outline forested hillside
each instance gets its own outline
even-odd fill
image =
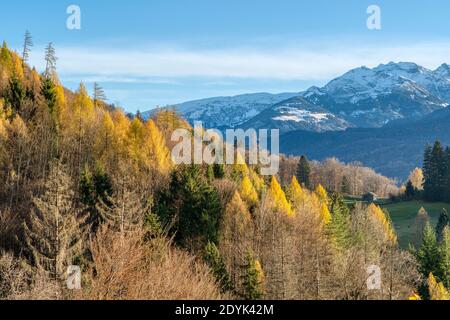
[[[446,144],[450,144],[450,131],[447,126],[450,121],[450,110],[446,108],[432,113],[419,120],[409,120],[395,121],[381,128],[354,128],[341,132],[316,133],[303,131],[296,131],[280,136],[280,150],[286,154],[299,155],[306,153],[313,159],[322,160],[329,157],[336,157],[345,162],[358,161],[384,175],[390,177],[404,180],[413,169],[422,165],[423,148],[437,139]]]
[[[148,120],[127,116],[121,109],[108,106],[101,88],[97,85],[91,97],[82,83],[76,92],[70,92],[60,83],[56,70],[56,53],[51,43],[46,50],[46,70],[41,74],[26,64],[32,38],[26,37],[23,54],[12,52],[4,42],[0,57],[0,299],[339,299],[418,299],[448,299],[450,272],[448,227],[444,228],[442,239],[430,250],[429,241],[433,242],[429,227],[425,228],[424,244],[417,252],[401,250],[388,213],[375,204],[346,205],[342,195],[331,184],[323,186],[318,180],[327,180],[327,171],[303,158],[296,165],[295,169],[270,177],[260,175],[258,166],[242,165],[174,165],[169,152],[174,143],[169,140],[174,129],[182,127],[189,128],[189,124],[172,111],[161,111]],[[66,285],[66,270],[69,265],[80,266],[82,273],[82,289],[70,291]],[[374,289],[367,284],[373,265],[381,271],[381,284]],[[360,179],[353,179],[350,191],[365,192]],[[377,177],[374,181],[391,184],[372,172],[365,177]],[[345,165],[337,165],[349,179],[353,171],[345,171]],[[430,269],[429,259],[440,262]]]

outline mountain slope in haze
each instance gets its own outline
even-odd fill
[[[450,109],[446,108],[432,113],[418,120],[405,120],[395,121],[381,128],[353,128],[338,132],[330,132],[320,133],[304,131],[293,131],[280,136],[280,152],[290,155],[300,155],[305,154],[312,159],[320,160],[330,157],[336,157],[345,162],[358,161],[373,168],[378,172],[387,176],[397,178],[403,181],[412,169],[421,166],[425,144],[433,143],[437,138],[445,145],[450,145]]]

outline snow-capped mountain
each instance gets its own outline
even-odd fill
[[[191,123],[195,121],[202,121],[205,127],[214,128],[230,128],[238,126],[248,120],[258,115],[265,109],[279,102],[299,95],[299,93],[284,93],[278,94],[258,93],[233,96],[231,97],[216,97],[186,102],[175,106],[176,110]],[[149,118],[152,114],[152,111],[143,113],[143,117]]]
[[[197,120],[202,121],[205,127],[222,129],[238,127],[253,128],[278,128],[283,132],[302,130],[318,132],[329,131],[341,131],[351,127],[374,128],[382,127],[394,120],[419,119],[432,112],[448,107],[450,102],[450,65],[444,64],[435,70],[430,70],[410,62],[390,63],[373,68],[362,67],[354,69],[331,81],[323,87],[313,87],[301,93],[287,93],[275,94],[263,93],[247,94],[230,97],[218,97],[186,102],[175,106],[178,112],[192,123]],[[151,117],[152,111],[143,113],[143,117]]]
[[[328,131],[339,131],[352,126],[347,121],[323,108],[311,103],[301,96],[297,96],[281,102],[265,110],[255,117],[245,123],[240,127],[250,128],[280,129],[281,133],[298,130],[303,130],[319,132]]]
[[[448,106],[450,99],[450,69],[447,65],[443,65],[434,71],[421,67],[413,63],[391,63],[371,69],[364,67],[353,69],[342,76],[333,80],[322,88],[313,87],[301,94],[311,103],[320,105],[331,112],[338,114],[350,123],[358,127],[380,127],[393,120],[408,118],[419,118],[434,111]]]

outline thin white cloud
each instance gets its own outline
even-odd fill
[[[65,78],[75,79],[82,77],[87,81],[111,82],[172,83],[173,79],[185,77],[232,78],[245,78],[283,80],[297,80],[320,81],[333,78],[353,68],[364,65],[370,67],[391,61],[412,61],[429,68],[434,68],[444,62],[450,62],[450,43],[428,43],[382,46],[359,44],[336,45],[336,43],[324,44],[315,49],[286,47],[267,50],[259,48],[239,48],[215,50],[161,49],[117,49],[105,48],[57,47],[58,63],[58,71]],[[35,54],[30,62],[40,68],[43,67],[43,54]]]
[[[64,81],[71,82],[78,82],[82,81],[88,83],[95,83],[93,82],[102,83],[117,83],[134,84],[139,83],[144,84],[167,85],[175,85],[180,83],[173,79],[168,79],[145,77],[138,77],[118,76],[113,74],[109,75],[91,75],[87,73],[79,73],[77,74],[70,74],[64,77]],[[62,73],[65,74],[65,72]]]

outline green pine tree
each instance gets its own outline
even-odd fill
[[[205,260],[212,270],[214,276],[217,282],[220,286],[222,292],[226,292],[232,290],[233,286],[231,281],[230,276],[226,268],[226,266],[221,256],[219,251],[216,246],[213,242],[208,242],[205,248],[205,252],[204,257]]]
[[[252,253],[249,251],[247,258],[247,264],[246,277],[244,283],[244,298],[247,300],[258,300],[263,298],[264,294],[264,275],[259,261],[255,260]]]
[[[44,98],[50,113],[54,118],[56,111],[57,94],[56,87],[51,78],[49,77],[44,77],[42,81],[41,88],[41,93]]]
[[[157,214],[151,211],[147,211],[144,218],[145,238],[148,240],[161,235],[164,233],[164,228]]]
[[[156,207],[156,211],[163,223],[171,224],[175,222],[174,229],[176,233],[175,239],[179,244],[190,247],[193,243],[204,248],[208,241],[217,242],[218,234],[218,230],[221,208],[217,190],[210,185],[207,180],[201,173],[200,166],[196,165],[187,165],[172,173],[170,185],[167,190],[161,190],[157,196]]]
[[[450,290],[450,235],[449,226],[446,226],[443,230],[442,235],[442,239],[439,245],[439,273],[438,273],[440,281],[445,285],[448,290]]]
[[[82,171],[79,183],[80,199],[82,203],[88,206],[94,206],[95,204],[95,188],[92,177],[92,174],[88,167],[86,166],[84,170]]]
[[[15,76],[14,76],[10,79],[9,84],[9,96],[7,96],[7,100],[12,107],[14,112],[15,113],[19,113],[26,97],[26,91],[19,79]]]
[[[213,165],[208,165],[207,168],[207,176],[208,182],[212,183],[215,179],[215,177]]]
[[[331,238],[338,247],[343,249],[347,248],[350,244],[351,237],[350,230],[350,212],[341,195],[335,192],[330,198],[330,205],[331,220],[327,227],[327,231]]]
[[[437,241],[435,232],[431,226],[430,222],[427,222],[423,231],[423,238],[422,243],[419,249],[416,254],[419,265],[419,270],[425,278],[431,273],[438,274],[439,264],[439,253]]]
[[[101,202],[106,206],[110,205],[109,199],[113,194],[112,184],[108,175],[100,165],[97,165],[94,173],[91,173],[90,169],[86,166],[84,170],[82,171],[79,184],[80,201],[87,207],[87,212],[89,216],[86,223],[90,223],[95,230],[102,221],[97,209],[97,205]]]

